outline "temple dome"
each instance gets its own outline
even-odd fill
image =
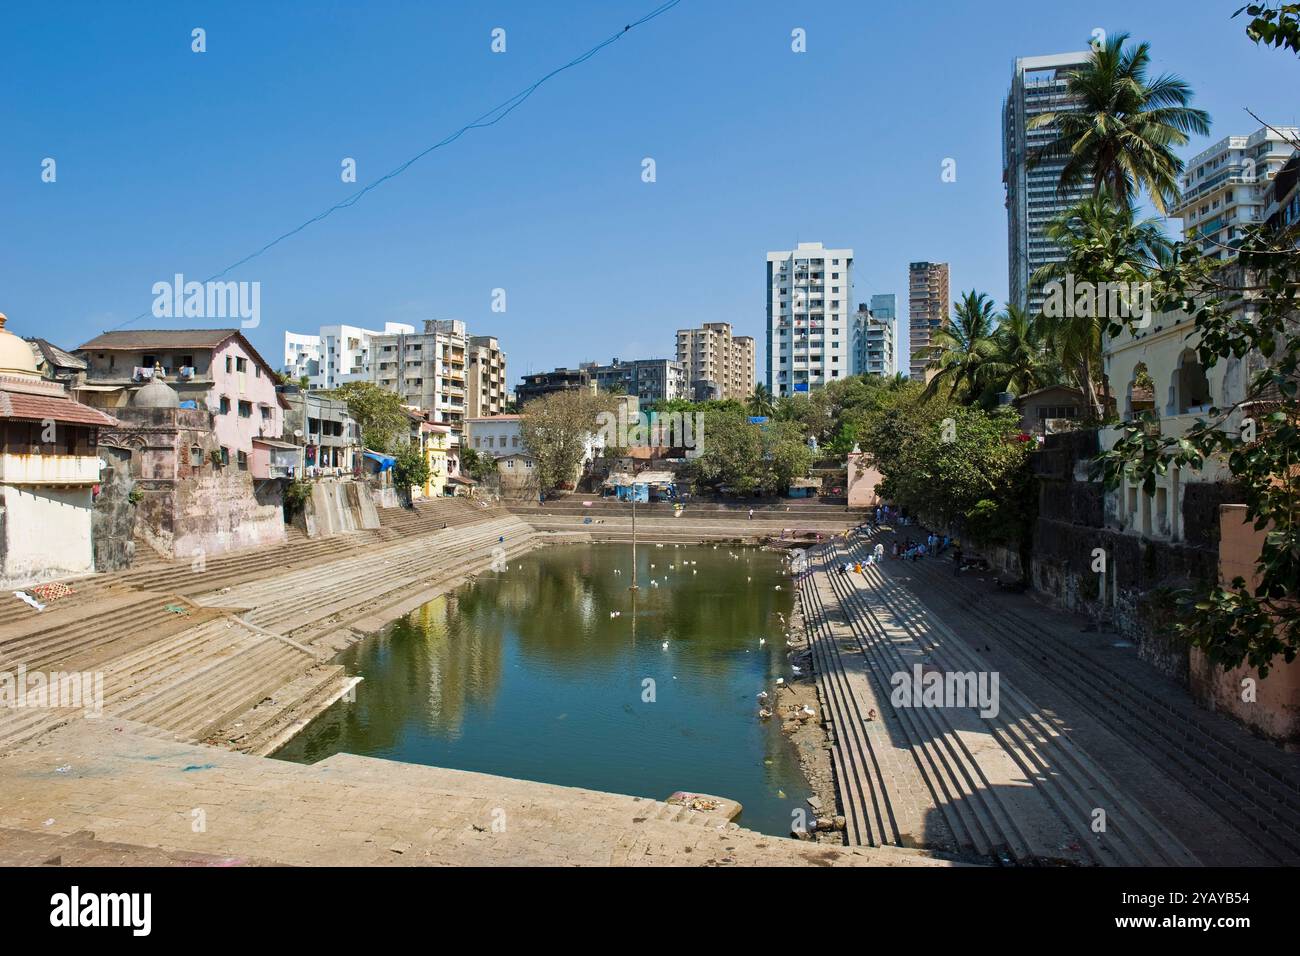
[[[154,373],[149,382],[135,392],[131,399],[131,406],[138,408],[179,408],[180,399],[178,393],[164,381],[161,368],[156,367]]]
[[[15,375],[27,377],[39,377],[34,355],[30,344],[14,334],[4,329],[6,317],[0,313],[0,374]]]

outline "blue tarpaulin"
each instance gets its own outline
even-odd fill
[[[395,457],[366,450],[362,453],[364,457],[378,463],[380,472],[386,471],[392,468],[395,463]]]

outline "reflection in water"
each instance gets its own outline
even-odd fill
[[[631,547],[610,544],[561,546],[534,553],[426,604],[339,658],[351,672],[364,676],[353,702],[339,701],[276,755],[285,759],[311,762],[341,751],[660,798],[683,788],[731,797],[745,804],[744,825],[783,836],[808,792],[799,771],[797,757],[776,723],[758,721],[755,694],[789,672],[778,615],[790,612],[791,590],[776,554],[708,547],[639,547],[636,591],[632,591]]]

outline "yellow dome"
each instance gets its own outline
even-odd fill
[[[32,348],[29,344],[18,336],[4,329],[6,317],[0,312],[0,374],[16,375],[32,377],[39,377]]]

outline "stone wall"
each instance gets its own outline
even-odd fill
[[[176,482],[173,488],[142,490],[137,525],[140,535],[165,557],[192,558],[246,548],[281,543],[286,540],[280,481],[256,481],[246,472],[228,468],[214,469]]]
[[[1190,689],[1194,698],[1205,707],[1225,713],[1249,727],[1259,735],[1292,751],[1300,750],[1300,660],[1288,664],[1280,656],[1272,661],[1268,677],[1261,677],[1257,669],[1245,665],[1226,671],[1215,665],[1199,649],[1192,649],[1190,657]],[[1256,583],[1255,564],[1261,550],[1265,533],[1245,521],[1245,505],[1219,506],[1220,578],[1227,583],[1240,575],[1250,587]]]
[[[375,504],[369,486],[362,482],[322,479],[312,483],[311,495],[306,503],[303,516],[307,533],[312,537],[321,537],[362,529],[374,529],[379,527],[379,520]]]
[[[101,470],[100,490],[94,501],[92,516],[92,534],[95,571],[102,572],[128,568],[133,561],[136,547],[134,534],[137,512],[129,497],[133,483],[131,479],[131,452],[126,449],[100,445],[99,454],[109,467]]]
[[[1137,643],[1140,657],[1183,684],[1189,680],[1189,647],[1171,634],[1172,592],[1178,588],[1207,586],[1217,579],[1218,547],[1217,510],[1220,503],[1240,493],[1233,486],[1189,483],[1184,488],[1182,514],[1185,539],[1179,542],[1148,539],[1107,526],[1105,493],[1100,483],[1088,480],[1088,462],[1098,451],[1096,432],[1082,431],[1048,436],[1042,449],[1034,454],[1034,470],[1040,481],[1039,514],[1034,533],[1030,575],[1032,586],[1066,609],[1109,622],[1119,634]],[[1094,571],[1097,548],[1104,553],[1105,573]]]

